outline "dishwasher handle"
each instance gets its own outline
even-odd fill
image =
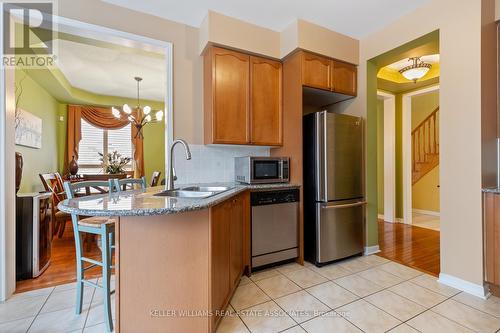
[[[361,201],[353,203],[336,205],[325,206],[321,206],[322,209],[340,209],[344,208],[355,207],[365,205],[368,203],[365,201]]]

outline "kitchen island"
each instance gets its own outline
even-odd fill
[[[110,194],[90,196],[61,202],[58,208],[65,212],[88,216],[113,216],[117,218],[116,233],[116,331],[123,332],[214,332],[244,271],[250,270],[250,191],[295,188],[299,186],[287,184],[245,185],[233,184],[210,184],[204,186],[227,186],[230,190],[205,198],[183,198],[157,195],[165,187],[156,187]]]

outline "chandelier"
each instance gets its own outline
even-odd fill
[[[137,130],[135,137],[144,138],[142,131],[143,127],[149,123],[158,122],[162,120],[164,114],[162,110],[156,111],[154,113],[154,119],[152,116],[153,109],[149,106],[144,106],[143,108],[140,104],[140,83],[143,79],[140,77],[134,77],[137,83],[137,105],[133,108],[128,105],[129,104],[124,104],[121,109],[116,108],[112,106],[112,112],[113,116],[119,119],[125,119],[135,126]]]
[[[432,66],[431,64],[427,63],[424,62],[420,60],[420,57],[413,57],[408,59],[408,60],[414,62],[410,65],[405,67],[398,71],[405,77],[405,78],[414,82],[414,83],[418,82],[416,81],[424,76],[425,76]]]

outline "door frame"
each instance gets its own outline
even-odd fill
[[[16,284],[15,271],[15,185],[14,179],[15,171],[14,156],[15,146],[13,141],[14,133],[14,112],[15,108],[14,85],[14,70],[1,66],[0,71],[0,184],[5,184],[0,190],[0,303],[6,300],[14,293]],[[135,47],[145,47],[150,50],[158,50],[165,55],[166,66],[165,99],[164,103],[165,107],[165,165],[167,165],[170,147],[173,141],[173,44],[167,41],[159,40],[102,26],[87,23],[59,16],[53,14],[52,18],[57,31],[63,31],[104,41],[118,43],[126,41],[128,46]],[[0,45],[3,45],[3,15],[0,15]],[[3,5],[0,3],[0,9],[3,14]]]
[[[412,133],[411,114],[411,100],[413,97],[440,90],[439,84],[432,86],[410,92],[402,95],[402,143],[403,153],[402,152],[403,163],[403,223],[412,225],[412,148],[411,131]]]
[[[395,95],[383,91],[377,90],[377,97],[383,100],[384,104],[384,173],[384,221],[394,223],[396,220],[395,212],[396,208],[396,176],[395,139],[396,135],[395,106]]]

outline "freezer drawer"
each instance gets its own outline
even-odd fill
[[[332,203],[316,203],[316,252],[317,263],[320,264],[358,254],[363,252],[363,240],[364,212],[366,202],[355,200]]]

